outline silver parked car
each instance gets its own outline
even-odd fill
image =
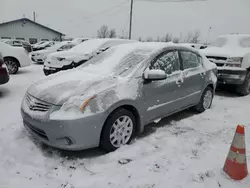
[[[130,143],[131,139],[138,133],[143,131],[145,125],[158,119],[191,107],[195,107],[200,113],[211,107],[217,79],[216,74],[216,66],[212,63],[203,55],[194,49],[171,43],[131,43],[113,47],[93,58],[81,66],[75,69],[52,75],[36,83],[29,88],[22,102],[21,111],[25,127],[39,140],[54,147],[69,150],[79,150],[101,146],[103,148],[108,151],[112,151],[126,144]]]

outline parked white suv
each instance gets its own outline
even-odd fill
[[[208,59],[216,64],[218,68],[218,84],[225,84],[236,85],[236,89],[237,93],[243,96],[250,94],[250,34],[232,34],[230,35],[226,35],[220,36],[207,48],[201,51],[206,55]]]
[[[13,47],[7,44],[0,42],[0,52],[1,52],[4,59],[4,62],[7,66],[8,70],[10,74],[15,74],[17,73],[19,68],[22,67],[30,66],[31,65],[31,61],[28,55],[28,52],[23,48],[19,48]]]

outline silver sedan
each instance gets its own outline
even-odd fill
[[[216,73],[216,66],[212,63],[203,55],[194,49],[171,43],[134,43],[130,44],[125,44],[113,47],[90,60],[78,68],[53,75],[32,85],[27,91],[21,106],[21,111],[25,127],[39,140],[50,146],[67,150],[81,150],[100,146],[108,151],[113,151],[125,144],[129,144],[132,139],[139,133],[143,131],[144,126],[154,121],[185,109],[192,107],[198,111],[202,112],[211,107],[212,102],[217,80]]]

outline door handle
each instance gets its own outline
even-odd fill
[[[181,84],[183,82],[181,80],[177,80],[176,83],[177,84]]]
[[[205,72],[201,72],[200,74],[203,79],[205,76]]]
[[[177,81],[176,79],[176,83],[178,86],[179,87],[182,85],[183,81],[182,79],[178,79]]]

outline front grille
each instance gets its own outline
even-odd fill
[[[40,137],[44,138],[44,139],[48,140],[48,138],[45,132],[44,131],[33,126],[26,121],[23,122],[25,126],[27,126],[29,129]]]
[[[207,56],[208,60],[209,59],[221,60],[226,61],[227,59],[227,57],[211,56]]]
[[[222,67],[226,65],[222,63],[221,63],[217,63],[215,64],[219,67]]]
[[[34,111],[47,112],[52,106],[52,105],[43,101],[39,100],[28,94],[26,96],[26,101],[28,106],[30,110]]]

